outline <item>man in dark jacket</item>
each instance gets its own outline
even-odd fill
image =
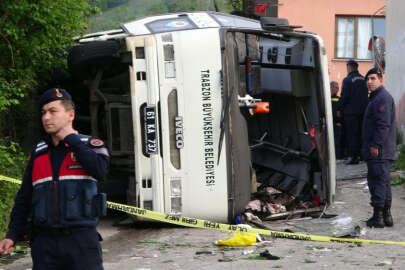
[[[369,70],[366,76],[367,86],[370,92],[370,100],[365,112],[363,127],[363,136],[362,155],[367,162],[368,172],[367,180],[371,197],[371,204],[374,210],[373,216],[367,222],[367,226],[380,228],[393,226],[393,221],[390,210],[392,198],[390,182],[390,171],[393,161],[397,159],[396,140],[395,107],[394,101],[391,95],[383,86],[383,79],[381,71],[375,68]]]
[[[79,134],[72,126],[75,115],[74,105],[71,96],[66,90],[54,88],[46,91],[41,97],[39,102],[42,115],[42,125],[48,135],[36,145],[31,154],[20,189],[17,194],[11,216],[8,231],[5,238],[0,243],[0,254],[6,254],[12,251],[15,244],[24,234],[28,219],[31,219],[32,227],[31,252],[33,263],[33,270],[102,270],[102,255],[100,243],[101,238],[96,229],[98,218],[106,213],[106,205],[105,194],[97,192],[97,181],[105,179],[109,168],[109,154],[103,142],[96,138]]]
[[[338,107],[338,116],[343,114],[343,118],[345,138],[346,145],[348,146],[351,159],[348,164],[359,164],[361,141],[361,129],[364,112],[368,102],[368,92],[364,78],[358,71],[358,63],[352,59],[347,62],[347,69],[348,75],[343,81],[341,95]]]

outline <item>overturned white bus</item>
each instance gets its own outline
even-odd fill
[[[333,201],[335,190],[335,165],[329,85],[325,51],[321,39],[313,33],[296,31],[283,20],[263,17],[261,22],[241,17],[212,12],[198,12],[154,16],[122,24],[121,29],[91,34],[80,38],[69,51],[68,64],[73,77],[68,86],[78,106],[77,126],[106,141],[112,156],[111,173],[103,188],[112,196],[119,186],[125,189],[128,203],[140,207],[161,212],[224,222],[231,221],[243,211],[251,196],[253,178],[263,187],[269,186],[289,194],[297,201],[315,200],[319,208]],[[259,101],[270,103],[269,113],[253,113]]]

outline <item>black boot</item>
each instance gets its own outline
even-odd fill
[[[390,227],[394,226],[393,221],[390,209],[392,207],[390,206],[385,206],[383,212],[383,218],[385,226]]]
[[[383,208],[379,207],[374,207],[374,212],[372,217],[368,220],[367,220],[366,224],[368,227],[383,228],[384,228],[383,212]]]

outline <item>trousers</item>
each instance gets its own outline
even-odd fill
[[[345,134],[345,138],[346,146],[347,146],[349,150],[349,154],[353,157],[359,157],[360,155],[361,143],[361,133],[363,117],[362,115],[345,115],[343,116],[344,120]]]
[[[86,229],[68,230],[47,230],[45,229],[36,233],[31,243],[31,254],[33,262],[33,270],[103,270],[102,259],[102,252],[100,242],[101,238],[96,229],[94,228],[84,228]]]
[[[367,178],[369,189],[371,196],[371,202],[370,204],[374,207],[378,207],[391,206],[392,198],[391,188],[390,181],[390,172],[393,162],[390,160],[367,160],[368,173]]]

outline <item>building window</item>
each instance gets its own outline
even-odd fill
[[[344,16],[336,16],[336,58],[340,58],[371,59],[372,54],[369,46],[370,39],[372,35],[385,38],[385,18],[377,17]]]

